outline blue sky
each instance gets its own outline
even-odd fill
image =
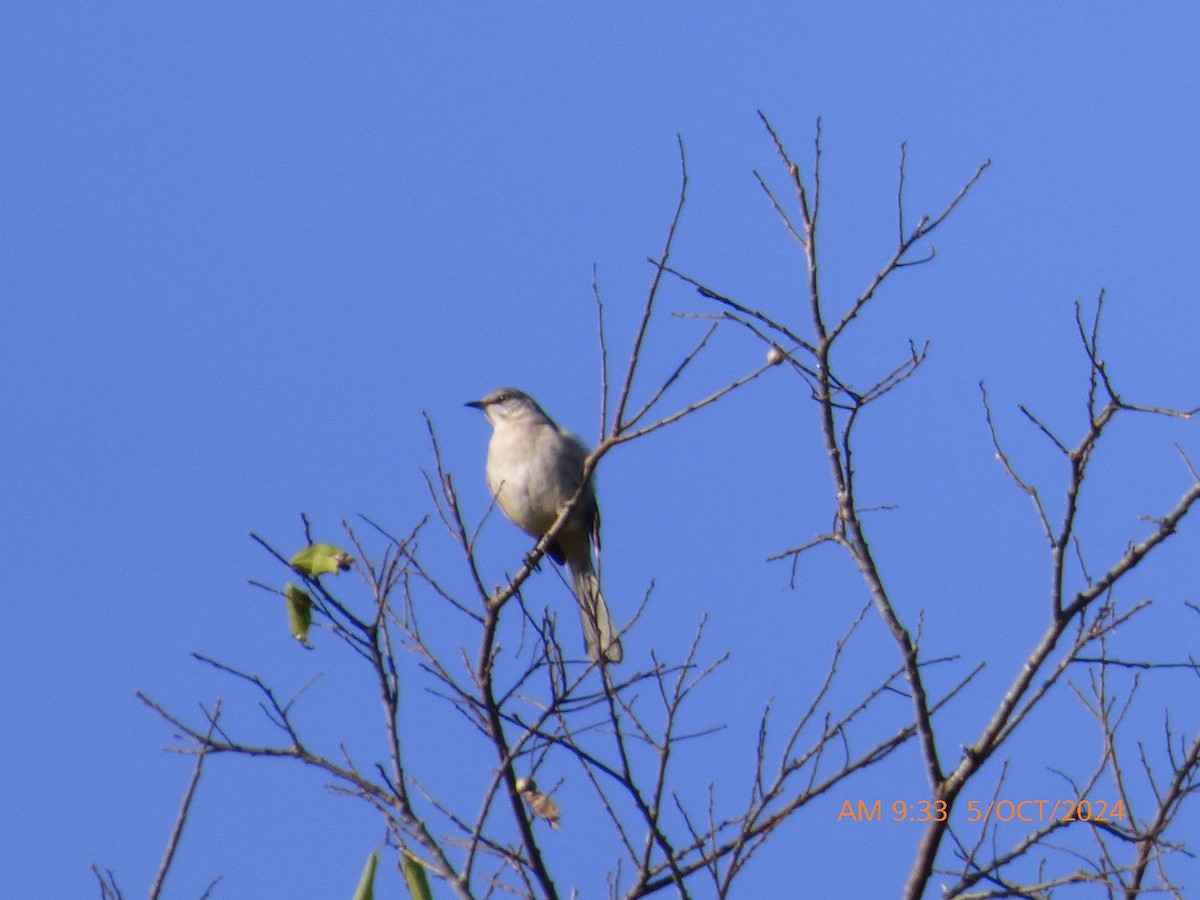
[[[0,879],[14,898],[93,895],[92,861],[112,867],[130,897],[149,884],[189,772],[188,760],[162,753],[172,731],[133,699],[139,688],[181,712],[223,696],[231,719],[257,729],[252,698],[187,657],[195,649],[260,672],[292,691],[324,671],[311,696],[313,727],[367,747],[377,712],[351,660],[327,641],[309,654],[290,641],[278,607],[246,580],[284,577],[246,533],[295,549],[305,511],[329,540],[358,512],[406,532],[429,508],[420,470],[432,464],[421,411],[431,414],[468,511],[483,515],[485,422],[461,404],[509,382],[527,389],[566,427],[596,438],[599,386],[591,280],[598,270],[616,359],[623,360],[678,191],[678,133],[685,142],[692,185],[674,261],[702,281],[804,328],[802,264],[751,175],[756,168],[782,190],[785,182],[755,110],[764,109],[799,159],[809,160],[815,118],[824,117],[824,290],[834,305],[856,295],[892,251],[898,147],[907,140],[910,211],[937,212],[985,158],[995,164],[937,239],[937,263],[902,273],[850,342],[863,381],[901,358],[910,338],[933,341],[931,363],[863,427],[862,477],[875,502],[901,507],[879,518],[876,547],[904,615],[925,609],[928,648],[990,665],[951,721],[968,741],[1043,623],[1048,563],[1030,508],[994,462],[976,387],[985,379],[1015,457],[1049,488],[1063,479],[1062,464],[1014,410],[1022,401],[1077,438],[1086,372],[1073,332],[1072,302],[1108,289],[1107,345],[1120,388],[1135,402],[1197,406],[1197,86],[1198,11],[1186,4],[953,4],[639,4],[639,8],[549,4],[101,4],[40,3],[0,10],[0,460],[0,538],[11,550],[3,589],[0,719]],[[814,554],[789,591],[787,567],[764,559],[829,527],[833,506],[813,409],[781,368],[715,409],[606,459],[600,471],[607,593],[627,616],[653,578],[657,599],[627,644],[627,659],[681,653],[705,613],[710,657],[733,653],[694,716],[731,725],[687,772],[702,787],[752,746],[754,717],[772,694],[783,709],[801,709],[864,593],[833,552]],[[381,831],[369,809],[329,795],[307,772],[219,758],[209,768],[172,883],[172,895],[195,896],[218,874],[223,897],[347,895]],[[906,871],[918,833],[890,823],[871,826],[869,866],[862,833],[830,823],[840,800],[918,797],[919,765],[908,751],[783,830],[746,879],[747,897],[850,881],[860,896],[889,895]],[[1194,424],[1129,418],[1102,451],[1086,502],[1088,552],[1100,568],[1188,485],[1173,442],[1200,456]],[[1156,599],[1147,620],[1120,633],[1132,655],[1186,657],[1196,531],[1191,521],[1120,599]],[[1136,735],[1159,741],[1164,706],[1174,704],[1181,733],[1195,733],[1195,683],[1161,677],[1144,682]],[[763,348],[730,328],[700,372],[671,395],[680,402],[758,365]],[[1057,723],[1031,723],[1028,753],[1049,736],[1075,762],[1099,751],[1079,705],[1063,702]],[[663,316],[646,351],[648,375],[667,373],[701,325]],[[529,543],[497,516],[485,529],[484,559],[497,579]],[[555,861],[608,859],[570,827],[569,807]],[[415,752],[433,784],[463,778],[433,741]],[[663,311],[712,311],[677,283],[663,291]],[[434,531],[426,552],[444,571],[464,575],[447,539]],[[886,644],[872,619],[860,664],[866,680]],[[1026,765],[1021,797],[1052,783],[1043,761]],[[570,603],[546,572],[530,590],[541,603]],[[1179,859],[1173,872],[1194,888],[1200,869]],[[425,703],[415,670],[408,696]]]

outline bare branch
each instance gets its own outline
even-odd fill
[[[161,895],[163,886],[175,857],[203,769],[208,752],[207,747],[202,744],[198,752],[190,781],[184,795],[180,809],[159,868],[149,890],[150,900],[156,900]],[[219,701],[215,705],[206,739],[210,740],[216,731],[221,712],[221,705]]]

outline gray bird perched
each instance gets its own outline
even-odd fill
[[[483,411],[494,428],[489,444],[486,471],[489,486],[505,516],[532,537],[541,539],[579,488],[588,451],[584,444],[575,436],[561,429],[530,396],[515,388],[499,388],[482,399],[465,404]],[[599,515],[593,488],[589,481],[562,530],[547,547],[547,553],[554,561],[568,566],[580,611],[588,657],[593,661],[621,662],[623,652],[593,565],[592,543],[598,543]]]

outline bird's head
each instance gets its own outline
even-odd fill
[[[526,393],[516,388],[504,387],[493,391],[480,400],[468,402],[464,405],[481,410],[494,426],[504,422],[527,420],[550,420],[534,400]]]

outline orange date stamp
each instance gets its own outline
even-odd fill
[[[1121,822],[1126,816],[1121,799],[1111,803],[1102,799],[1041,799],[966,801],[966,822],[973,823],[996,821],[1000,822],[1041,823],[1054,821],[1071,822]],[[892,801],[890,816],[885,815],[882,800],[868,801],[864,800],[852,801],[848,799],[843,802],[836,821],[870,822],[885,821],[916,823],[946,822],[951,812],[945,800]]]

